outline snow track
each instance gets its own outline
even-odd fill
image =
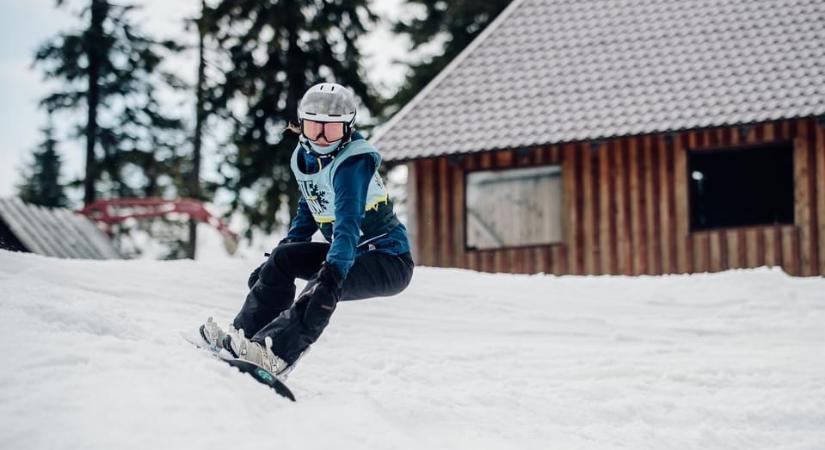
[[[245,296],[245,279],[256,262],[232,260],[211,262],[71,261],[0,251],[0,349],[5,357],[0,369],[0,449],[156,448],[222,449],[254,446],[283,449],[675,449],[716,448],[825,449],[825,278],[790,278],[778,270],[764,269],[705,275],[627,278],[490,275],[458,270],[418,268],[411,287],[398,297],[340,304],[328,330],[292,374],[288,383],[299,399],[293,404],[186,343],[178,333],[213,314],[223,324],[231,319]]]

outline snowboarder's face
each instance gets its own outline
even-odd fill
[[[344,137],[344,122],[318,122],[306,119],[302,121],[302,132],[305,137],[314,143],[321,146],[327,146]]]

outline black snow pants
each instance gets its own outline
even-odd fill
[[[249,292],[242,308],[234,320],[232,325],[237,329],[243,329],[246,336],[256,342],[263,343],[266,337],[272,338],[272,352],[292,365],[308,347],[318,339],[335,309],[335,302],[325,289],[318,289],[311,295],[293,304],[296,290],[294,278],[310,279],[320,268],[330,247],[328,243],[308,242],[281,244],[275,249],[261,268],[258,279]],[[404,290],[411,280],[414,264],[410,254],[392,255],[373,251],[357,256],[344,281],[341,296],[342,301],[394,295]]]

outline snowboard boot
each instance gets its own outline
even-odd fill
[[[227,333],[223,341],[223,345],[224,351],[220,352],[220,356],[226,359],[231,358],[239,359],[247,361],[265,370],[281,380],[285,380],[291,369],[290,365],[271,351],[272,341],[270,337],[266,337],[264,344],[247,339],[244,335],[242,330],[238,331],[231,328],[229,333]]]
[[[227,333],[214,321],[212,317],[209,317],[206,322],[199,327],[199,333],[200,337],[203,341],[204,347],[214,352],[220,351],[223,346],[222,344]]]

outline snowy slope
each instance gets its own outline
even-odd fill
[[[262,386],[196,350],[180,338],[179,332],[212,314],[225,323],[232,318],[245,293],[245,278],[256,261],[68,261],[0,251],[0,352],[0,449],[226,449],[230,448],[325,449],[662,449],[726,448],[825,449],[825,279],[795,279],[769,268],[710,275],[628,278],[489,275],[467,271],[419,268],[410,288],[398,297],[341,304],[329,329],[288,380],[299,401],[290,404]]]

